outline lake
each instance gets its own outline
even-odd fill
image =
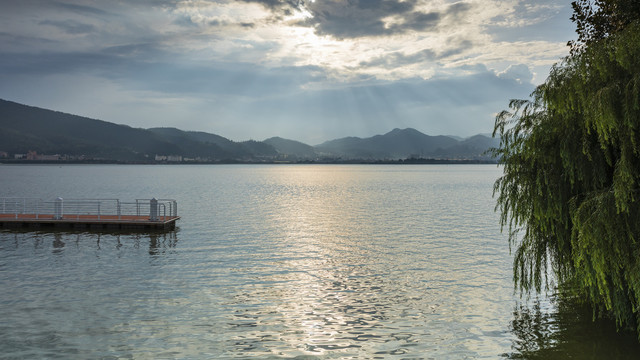
[[[118,198],[124,201],[152,197],[177,199],[180,219],[176,231],[164,233],[113,233],[77,231],[30,231],[0,230],[0,358],[270,358],[327,359],[422,358],[445,359],[478,358],[635,358],[640,350],[633,334],[615,332],[615,326],[603,320],[593,325],[590,312],[545,296],[522,300],[513,290],[510,253],[506,236],[501,234],[491,187],[502,171],[494,165],[222,165],[180,166],[90,165],[0,165],[0,197]]]

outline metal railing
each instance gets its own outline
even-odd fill
[[[69,219],[96,218],[101,221],[104,217],[121,220],[128,216],[135,216],[139,217],[148,216],[150,220],[165,220],[172,217],[177,217],[177,201],[172,199],[139,199],[129,202],[123,202],[118,199],[66,199],[60,198],[50,201],[34,198],[0,198],[0,215],[12,215],[16,220],[22,215],[30,215],[38,219],[50,218],[57,219]]]

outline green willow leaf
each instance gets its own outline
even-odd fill
[[[600,39],[593,39],[553,68],[548,79],[533,92],[530,100],[511,100],[510,109],[499,113],[495,120],[494,135],[500,137],[500,146],[492,150],[505,171],[493,186],[497,202],[496,209],[501,212],[501,227],[508,230],[510,247],[514,253],[513,275],[516,287],[524,294],[550,288],[551,280],[557,281],[564,294],[591,304],[595,315],[612,316],[619,326],[635,328],[640,336],[640,235],[640,139],[638,133],[640,126],[640,21],[635,20],[621,30]]]

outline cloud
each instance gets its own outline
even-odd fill
[[[444,48],[442,48],[437,51],[433,49],[423,49],[409,54],[398,51],[385,54],[367,61],[361,61],[358,66],[365,67],[374,67],[397,68],[409,65],[424,63],[430,63],[445,59],[451,56],[457,55],[473,47],[473,43],[469,40],[461,39],[456,40],[454,39]]]
[[[394,127],[413,127],[429,134],[459,134],[465,136],[491,132],[494,120],[494,114],[507,107],[509,98],[525,98],[533,89],[533,85],[520,83],[500,77],[494,72],[482,67],[475,67],[466,75],[442,78],[424,79],[407,79],[400,81],[384,81],[372,80],[360,85],[349,85],[303,92],[292,92],[284,96],[276,96],[265,99],[255,99],[244,102],[236,117],[252,123],[247,128],[255,129],[254,139],[260,137],[256,134],[263,133],[272,136],[277,135],[305,141],[312,144],[329,139],[348,135],[357,136],[370,136],[388,131]],[[271,119],[266,125],[249,116],[254,113],[259,113],[261,118]],[[237,137],[241,134],[229,130],[224,131]]]
[[[49,25],[59,29],[68,34],[75,35],[79,35],[91,33],[95,31],[95,27],[91,24],[87,24],[72,20],[61,21],[46,20],[38,23],[41,25]]]
[[[0,97],[121,123],[144,126],[174,126],[220,133],[238,140],[249,137],[257,139],[278,135],[301,140],[316,133],[320,140],[347,135],[366,136],[387,131],[394,127],[414,127],[432,134],[490,132],[493,114],[503,109],[510,98],[528,95],[532,89],[532,71],[543,78],[549,66],[568,52],[564,45],[573,32],[566,14],[571,11],[569,4],[559,5],[556,0],[241,0],[150,0],[89,2],[81,0],[7,0],[0,3]]]
[[[556,53],[547,52],[551,45],[538,42],[535,53],[522,51],[530,48],[530,43],[521,40],[517,45],[505,39],[502,44],[495,42],[487,32],[486,23],[509,3],[489,1],[486,6],[478,0],[468,0],[451,3],[444,0],[349,0],[242,0],[191,1],[141,0],[134,2],[94,3],[90,6],[81,1],[49,2],[41,0],[24,0],[27,5],[10,7],[11,12],[0,18],[0,47],[15,53],[22,51],[54,54],[65,52],[85,58],[87,53],[105,53],[144,62],[158,60],[156,51],[162,50],[162,56],[213,62],[255,63],[269,67],[313,66],[323,68],[325,72],[345,81],[357,81],[361,78],[400,79],[415,76],[426,78],[443,69],[481,63],[493,68],[504,68],[510,63],[518,62],[530,64],[534,58],[538,67],[541,62],[551,64],[557,60]],[[541,11],[539,6],[523,6],[523,11]],[[510,19],[516,15],[505,10]],[[105,49],[103,44],[108,44],[112,49]],[[497,30],[491,27],[491,35]]]
[[[515,65],[509,65],[508,68],[503,71],[498,73],[497,76],[503,79],[514,80],[520,84],[531,83],[534,75],[533,74],[528,66],[524,64],[519,64]]]
[[[257,3],[271,9],[294,8],[299,8],[303,6],[305,1],[303,0],[240,0],[248,3]]]
[[[388,68],[434,60],[437,57],[435,51],[429,49],[425,49],[412,54],[406,54],[399,52],[394,52],[377,57],[367,61],[363,61],[359,63],[359,66],[364,67],[381,67]]]
[[[243,0],[244,2],[257,3],[271,10],[277,15],[290,15],[295,11],[307,14],[304,20],[298,22],[299,25],[313,28],[318,35],[328,35],[340,39],[364,37],[388,36],[405,33],[411,31],[426,31],[435,29],[447,16],[460,20],[472,7],[469,3],[459,2],[430,11],[423,11],[420,0],[352,0],[348,1],[336,0],[312,1],[306,0]]]
[[[340,39],[377,36],[388,36],[405,33],[409,31],[423,31],[435,29],[446,15],[446,11],[422,11],[417,8],[417,0],[404,1],[392,0],[356,0],[347,2],[335,0],[311,2],[306,7],[312,15],[300,24],[312,27],[318,35],[329,35]]]

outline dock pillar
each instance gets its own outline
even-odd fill
[[[156,198],[152,198],[150,201],[150,220],[153,221],[157,221],[158,219],[158,201]]]
[[[59,197],[55,200],[54,205],[54,219],[59,220],[63,218],[63,198]]]

